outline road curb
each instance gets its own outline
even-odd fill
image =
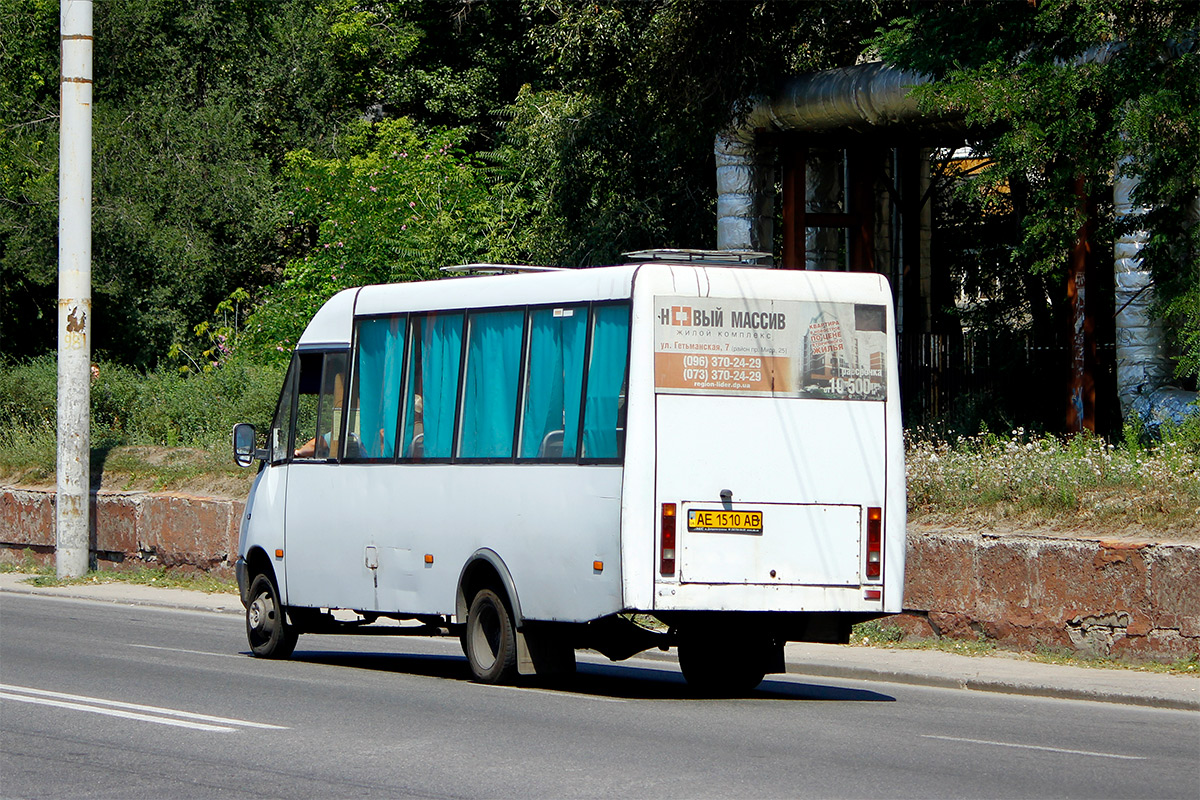
[[[1066,686],[954,677],[868,668],[855,666],[832,666],[788,663],[788,674],[795,674],[859,680],[870,680],[938,688],[947,688],[1058,699],[1102,702],[1185,711],[1200,711],[1200,699],[1176,698],[1144,694],[1140,695],[1121,692],[1085,689]]]
[[[107,603],[115,605],[140,607],[179,611],[192,611],[239,616],[244,612],[236,595],[230,595],[231,603],[217,602],[210,604],[195,601],[175,602],[160,599],[107,596],[91,592],[84,592],[46,587],[0,586],[0,594],[13,594],[27,596],[36,596],[75,601]]]

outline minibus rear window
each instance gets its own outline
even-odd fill
[[[619,457],[623,444],[624,392],[629,346],[629,307],[624,305],[601,305],[594,307],[591,341],[591,354],[586,381],[586,407],[584,416],[582,456],[587,459],[607,459]]]

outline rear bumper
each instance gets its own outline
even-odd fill
[[[902,599],[899,592],[882,584],[869,584],[849,586],[673,583],[662,581],[655,583],[654,612],[688,611],[757,612],[849,612],[881,616],[888,613],[899,613],[902,609]],[[878,599],[867,599],[867,590],[879,591],[882,596]]]

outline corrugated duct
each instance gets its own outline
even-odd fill
[[[888,125],[926,126],[935,121],[921,112],[910,95],[911,87],[929,82],[929,76],[887,67],[881,63],[870,63],[794,77],[786,81],[774,96],[751,98],[749,111],[738,124],[716,135],[715,149],[718,198],[718,249],[746,249],[770,252],[773,244],[774,180],[774,153],[758,144],[761,133],[785,131],[860,131]],[[941,119],[938,124],[953,124],[953,120]]]
[[[1162,322],[1151,313],[1154,299],[1152,274],[1143,264],[1140,253],[1149,241],[1150,232],[1139,230],[1118,237],[1114,243],[1114,266],[1116,314],[1116,364],[1118,392],[1123,418],[1128,419],[1135,413],[1151,431],[1166,422],[1181,422],[1189,414],[1197,413],[1197,393],[1170,386],[1172,372]],[[1131,196],[1138,183],[1137,177],[1123,174],[1122,165],[1118,163],[1114,180],[1114,210],[1118,220],[1144,210],[1134,206]],[[1193,225],[1200,217],[1200,200],[1193,210]]]

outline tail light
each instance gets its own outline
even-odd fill
[[[660,574],[667,576],[675,574],[676,522],[676,503],[663,503],[661,513],[660,562]]]
[[[882,512],[880,507],[868,507],[867,512],[867,544],[865,576],[869,579],[877,579],[881,578],[882,554]]]

